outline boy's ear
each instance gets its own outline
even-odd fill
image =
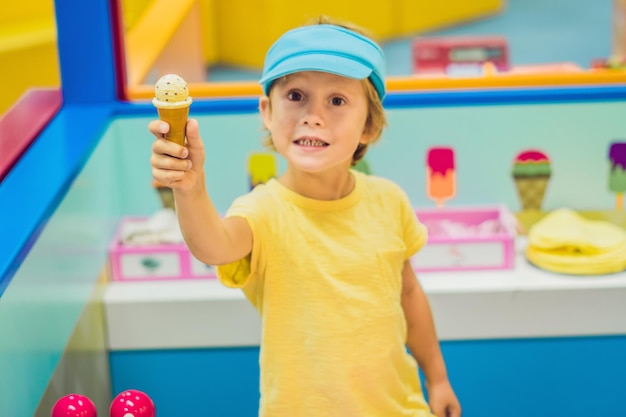
[[[265,96],[261,96],[259,100],[259,111],[264,124],[267,129],[270,129],[271,119],[271,107],[269,97]]]
[[[359,143],[367,145],[368,144],[370,144],[373,139],[374,135],[374,134],[370,128],[365,127],[362,133],[361,139],[360,139]]]

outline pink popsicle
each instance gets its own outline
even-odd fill
[[[442,207],[445,201],[454,197],[456,193],[456,177],[454,155],[454,150],[449,147],[432,147],[427,152],[427,194],[428,198],[436,202],[437,206]]]

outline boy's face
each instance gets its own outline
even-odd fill
[[[270,92],[271,99],[263,96],[260,101],[260,111],[265,125],[271,134],[274,146],[286,159],[290,167],[312,173],[350,167],[353,154],[359,143],[367,143],[370,139],[363,133],[368,113],[368,104],[362,81],[322,72],[306,71],[287,76],[276,81]]]

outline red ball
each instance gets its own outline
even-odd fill
[[[54,405],[51,411],[51,417],[97,417],[97,413],[95,405],[88,397],[77,394],[69,394],[59,399]]]
[[[148,395],[141,391],[133,389],[129,389],[118,394],[113,400],[110,407],[110,417],[155,417],[155,407],[153,401]]]

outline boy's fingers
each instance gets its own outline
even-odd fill
[[[165,134],[169,131],[170,127],[167,123],[160,120],[154,120],[149,122],[148,129],[156,138],[152,145],[152,152],[161,155],[168,155],[180,159],[184,159],[188,157],[189,153],[186,147],[180,145],[165,139]]]
[[[153,168],[152,173],[154,178],[160,183],[166,186],[171,186],[180,181],[184,179],[185,175],[185,171],[176,171],[159,169]]]
[[[168,132],[170,128],[168,123],[165,122],[160,120],[154,120],[150,122],[149,123],[148,128],[150,132],[154,135],[158,137],[163,137],[164,134]]]
[[[196,119],[189,119],[187,123],[186,128],[187,143],[190,148],[203,148],[203,144],[200,135],[199,130],[198,123]]]
[[[173,151],[163,152],[153,152],[150,159],[151,165],[156,168],[170,170],[176,170],[185,171],[191,168],[191,161],[185,157],[188,153],[186,148],[175,145]],[[178,152],[180,156],[177,155]]]
[[[187,158],[188,154],[188,150],[184,147],[168,140],[163,138],[157,138],[152,145],[152,150],[153,154],[162,155],[168,155],[179,159],[183,159]]]

